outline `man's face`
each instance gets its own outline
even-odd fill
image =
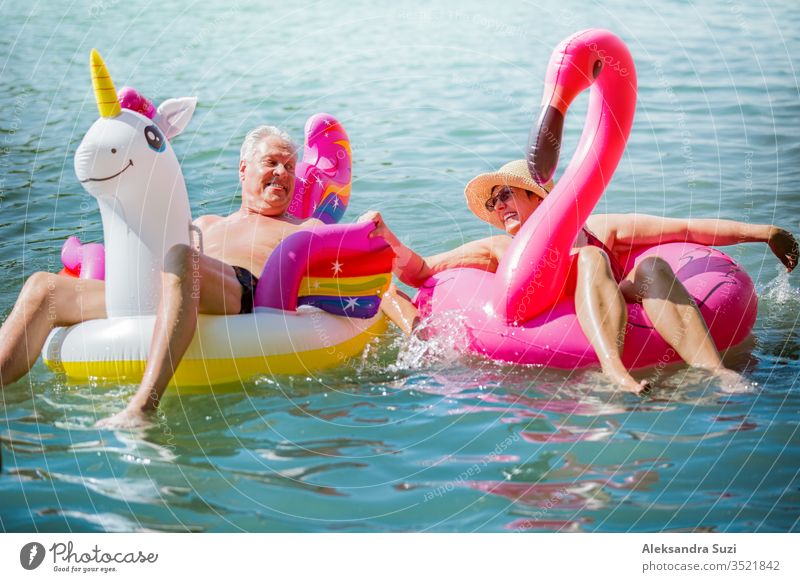
[[[240,180],[242,184],[242,198],[243,206],[262,215],[271,216],[280,216],[287,210],[294,191],[296,157],[289,144],[276,136],[269,136],[258,142],[250,159],[240,161]]]
[[[512,186],[501,185],[493,188],[492,195],[494,202],[494,212],[506,231],[512,236],[516,234],[524,223],[533,213],[542,201],[536,194],[530,194],[524,189]]]

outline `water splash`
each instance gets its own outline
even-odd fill
[[[451,312],[444,316],[440,314],[424,319],[417,327],[411,336],[398,338],[395,342],[395,346],[398,350],[396,362],[388,366],[389,371],[402,371],[427,369],[433,366],[439,366],[453,363],[466,355],[468,346],[468,330],[465,316],[458,312]]]
[[[800,290],[790,284],[790,274],[778,266],[778,274],[759,289],[759,312],[756,335],[759,348],[758,357],[767,361],[763,362],[773,368],[791,361],[795,361],[800,353],[800,342],[798,337],[800,329]]]
[[[761,299],[767,301],[773,307],[789,308],[794,307],[800,307],[800,288],[796,288],[791,285],[790,279],[790,275],[783,267],[779,266],[777,275],[760,289],[758,294]]]

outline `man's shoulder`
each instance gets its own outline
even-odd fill
[[[302,219],[293,217],[288,217],[284,221],[299,228],[298,230],[312,229],[319,226],[324,226],[327,224],[322,221],[316,218],[312,218]]]
[[[203,215],[194,220],[194,225],[201,229],[201,230],[210,226],[224,219],[224,217],[217,215],[210,215]]]

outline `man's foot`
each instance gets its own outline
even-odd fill
[[[120,412],[110,417],[99,420],[95,425],[96,428],[109,429],[130,429],[143,428],[151,425],[152,423],[144,412],[138,410],[134,410],[126,408]]]
[[[724,392],[731,393],[740,393],[752,391],[753,385],[742,376],[736,372],[727,368],[721,367],[710,371],[713,374],[720,380]]]

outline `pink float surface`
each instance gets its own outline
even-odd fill
[[[69,274],[85,279],[105,280],[105,254],[104,245],[97,243],[91,243],[83,244],[77,236],[69,236],[62,247],[61,257],[62,263]]]
[[[552,54],[546,75],[542,111],[529,140],[528,162],[531,173],[539,183],[545,183],[555,174],[564,119],[572,100],[585,89],[591,88],[587,117],[576,153],[555,188],[522,227],[500,262],[496,274],[472,269],[452,269],[436,275],[424,284],[415,300],[423,315],[430,318],[433,331],[449,329],[455,313],[464,322],[470,351],[498,360],[568,369],[596,365],[598,361],[576,318],[573,297],[563,295],[570,266],[570,255],[575,239],[607,187],[623,153],[633,122],[637,91],[634,61],[622,40],[608,30],[592,29],[577,33],[561,42]],[[757,301],[751,279],[730,257],[717,250],[693,244],[672,243],[641,250],[628,259],[626,272],[646,256],[657,255],[666,260],[697,302],[719,349],[725,349],[746,339],[756,319]],[[679,357],[653,329],[640,305],[628,305],[629,323],[622,362],[634,368],[675,361]]]

